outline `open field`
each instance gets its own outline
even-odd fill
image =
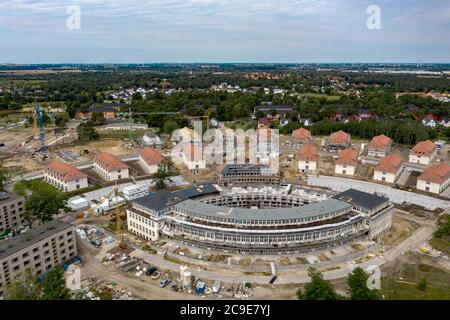
[[[385,299],[404,300],[428,300],[432,299],[437,300],[446,300],[450,299],[450,273],[446,270],[436,267],[433,259],[425,256],[412,256],[411,261],[400,266],[396,272],[382,279],[382,287],[381,292]],[[425,290],[420,290],[417,284],[425,278],[427,283]]]
[[[0,74],[17,75],[37,75],[48,74],[69,73],[81,73],[81,70],[77,69],[40,69],[36,70],[0,70]]]
[[[435,249],[439,251],[440,251],[448,256],[450,256],[450,241],[445,239],[442,239],[434,237],[428,243]]]

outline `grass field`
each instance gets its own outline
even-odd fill
[[[450,274],[444,270],[433,266],[431,261],[426,263],[410,264],[403,265],[399,272],[389,277],[382,279],[382,288],[381,292],[384,296],[385,299],[396,300],[450,300]],[[418,284],[422,279],[426,279],[427,285],[425,290],[421,290],[418,288]]]
[[[430,245],[435,249],[442,252],[447,255],[450,256],[450,241],[444,239],[433,237],[429,242]]]

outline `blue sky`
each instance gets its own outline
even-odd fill
[[[450,1],[444,0],[201,0],[0,0],[0,63],[102,63],[179,62],[450,62]],[[66,26],[67,8],[75,4],[81,8],[81,30],[69,30]],[[365,11],[369,5],[378,5],[381,10],[381,30],[368,30],[366,23],[369,16]]]

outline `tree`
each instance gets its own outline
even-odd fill
[[[169,172],[165,166],[160,163],[158,167],[157,172],[153,174],[152,178],[155,182],[155,185],[158,190],[164,189],[168,183],[173,181],[171,177],[171,173]]]
[[[171,158],[165,157],[160,163],[160,165],[164,167],[168,172],[172,172],[172,171],[174,167],[174,163]]]
[[[77,126],[76,130],[78,135],[78,139],[81,141],[87,141],[94,140],[98,138],[98,134],[95,130],[93,126],[92,122],[88,121],[85,123],[81,123],[81,124]]]
[[[103,112],[94,112],[91,117],[91,121],[94,126],[97,126],[102,125],[106,123],[106,120],[104,116]]]
[[[340,297],[334,290],[330,282],[324,279],[322,273],[312,268],[308,269],[308,274],[311,278],[311,281],[305,285],[303,293],[300,288],[297,292],[297,296],[299,300],[338,300]]]
[[[66,283],[64,276],[64,272],[63,267],[59,266],[47,272],[44,279],[41,284],[43,299],[48,300],[66,300],[71,298],[71,294],[69,289],[67,288]]]
[[[68,209],[66,206],[66,200],[64,194],[57,191],[50,192],[47,190],[35,190],[26,200],[25,205],[24,218],[28,223],[31,228],[34,221],[38,220],[43,223],[53,220],[53,216],[59,214],[61,210],[68,213]]]
[[[4,166],[3,162],[0,162],[0,191],[3,191],[4,189],[4,183],[8,180],[9,176],[9,170]]]
[[[378,300],[378,292],[375,290],[370,290],[367,286],[368,275],[362,268],[358,267],[353,270],[353,272],[348,275],[347,280],[347,285],[349,286],[351,294],[351,300]]]
[[[422,291],[426,291],[428,283],[427,284],[427,280],[426,278],[422,278],[419,282],[417,286],[418,289]]]
[[[450,236],[450,214],[445,213],[440,216],[437,222],[438,228],[435,233],[435,237],[439,238],[444,239]]]
[[[37,278],[34,273],[31,269],[26,269],[20,276],[20,277],[13,281],[6,287],[4,296],[5,300],[39,300],[41,296],[41,289],[38,282]]]
[[[55,116],[55,125],[59,128],[65,128],[70,119],[69,114],[65,112],[61,113],[60,113]]]

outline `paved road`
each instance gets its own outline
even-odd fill
[[[398,204],[409,203],[424,207],[430,210],[434,210],[437,208],[450,209],[450,201],[436,198],[412,192],[395,189],[391,187],[375,183],[344,178],[325,176],[316,176],[310,175],[308,178],[308,185],[322,187],[327,187],[335,191],[344,191],[351,188],[357,189],[365,192],[382,194],[388,197],[390,201]]]

